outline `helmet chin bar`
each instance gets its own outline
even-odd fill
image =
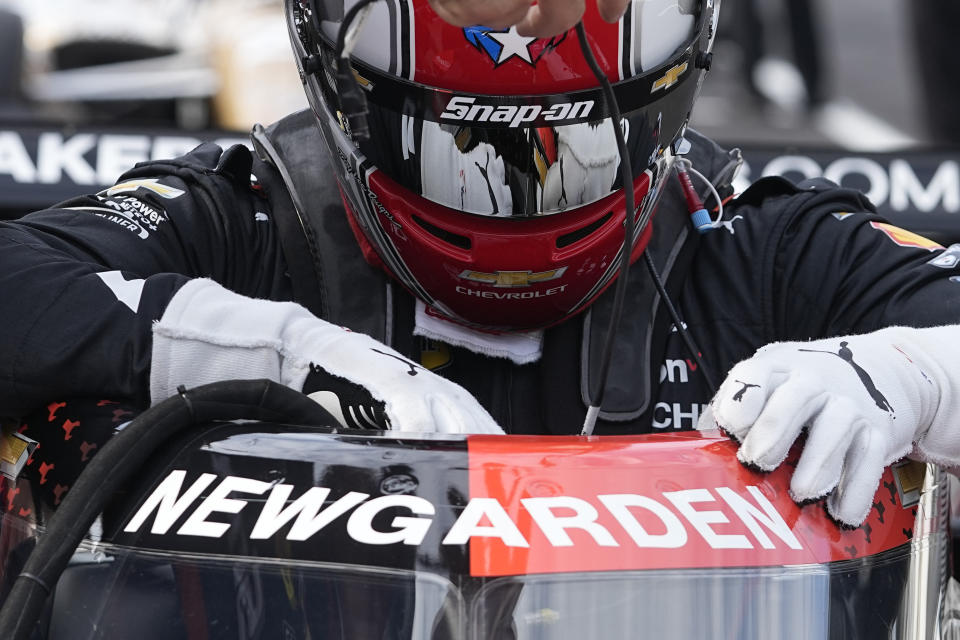
[[[525,331],[555,325],[584,310],[616,280],[622,250],[625,198],[622,192],[563,215],[521,220],[495,219],[465,215],[409,193],[372,168],[358,182],[356,170],[344,171],[341,184],[352,226],[369,261],[381,266],[410,292],[450,320],[475,329],[498,332]],[[669,172],[669,159],[635,180],[635,193],[642,202],[635,226],[645,231],[636,236],[630,261],[639,258],[653,230],[649,224],[662,183]]]

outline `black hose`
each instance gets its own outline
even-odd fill
[[[576,26],[576,30],[582,55],[600,85],[606,106],[610,114],[620,161],[620,170],[625,202],[624,240],[620,260],[618,281],[615,283],[613,308],[601,354],[597,381],[593,388],[588,390],[590,407],[599,412],[604,398],[616,334],[622,313],[634,241],[638,233],[642,233],[644,229],[636,229],[636,212],[633,173],[630,156],[623,132],[622,117],[617,99],[609,80],[599,65],[589,44],[583,23],[581,20]],[[592,433],[594,425],[588,423],[591,419],[591,412],[588,412],[582,435],[588,435]]]
[[[336,75],[337,91],[341,112],[349,124],[349,134],[356,140],[365,141],[369,139],[370,134],[367,119],[368,114],[366,97],[359,83],[354,75],[349,59],[343,55],[346,44],[346,36],[351,26],[361,11],[377,0],[359,0],[345,15],[339,28],[335,47],[336,63]]]
[[[645,251],[643,255],[649,273],[674,325],[682,339],[688,351],[696,363],[707,384],[712,396],[716,394],[718,388],[708,368],[702,358],[702,353],[694,342],[692,337],[669,295],[658,271],[649,252]]]
[[[219,420],[249,419],[315,426],[333,426],[338,424],[327,411],[303,394],[269,380],[219,382],[183,391],[145,411],[110,439],[86,467],[49,520],[45,533],[39,540],[0,610],[0,637],[4,640],[28,640],[50,594],[78,545],[116,491],[129,482],[156,450],[171,438],[194,425]]]

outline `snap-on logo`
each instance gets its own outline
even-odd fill
[[[556,103],[546,108],[540,105],[507,105],[479,102],[476,97],[466,96],[455,96],[447,104],[440,116],[440,121],[494,123],[514,128],[539,122],[551,122],[555,124],[572,121],[584,121],[588,119],[595,105],[595,100]]]

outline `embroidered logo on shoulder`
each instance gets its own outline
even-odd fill
[[[133,192],[139,189],[144,189],[152,192],[166,199],[174,199],[183,195],[185,191],[161,184],[158,178],[132,180],[120,183],[102,192],[101,195],[113,196],[117,194]]]
[[[939,250],[944,248],[942,245],[915,233],[887,223],[871,222],[871,226],[887,235],[894,243],[900,246],[925,249],[929,251]]]
[[[927,262],[929,265],[943,269],[953,269],[960,265],[960,244],[953,244],[936,257]]]
[[[847,212],[839,212],[831,214],[831,215],[838,220],[842,221],[854,215],[853,213]]]
[[[725,229],[732,235],[736,235],[736,230],[734,227],[734,223],[739,220],[743,219],[743,215],[737,215],[729,220],[722,220],[718,222],[716,226],[719,228],[721,227]]]

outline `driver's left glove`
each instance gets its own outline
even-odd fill
[[[868,334],[802,342],[775,343],[759,349],[754,356],[734,366],[719,389],[701,426],[710,419],[741,443],[737,458],[743,463],[767,472],[781,465],[798,436],[806,429],[807,436],[789,487],[793,498],[800,503],[827,496],[827,510],[840,522],[854,526],[861,524],[869,513],[884,467],[906,455],[951,467],[960,465],[960,325],[922,329],[892,327]]]

